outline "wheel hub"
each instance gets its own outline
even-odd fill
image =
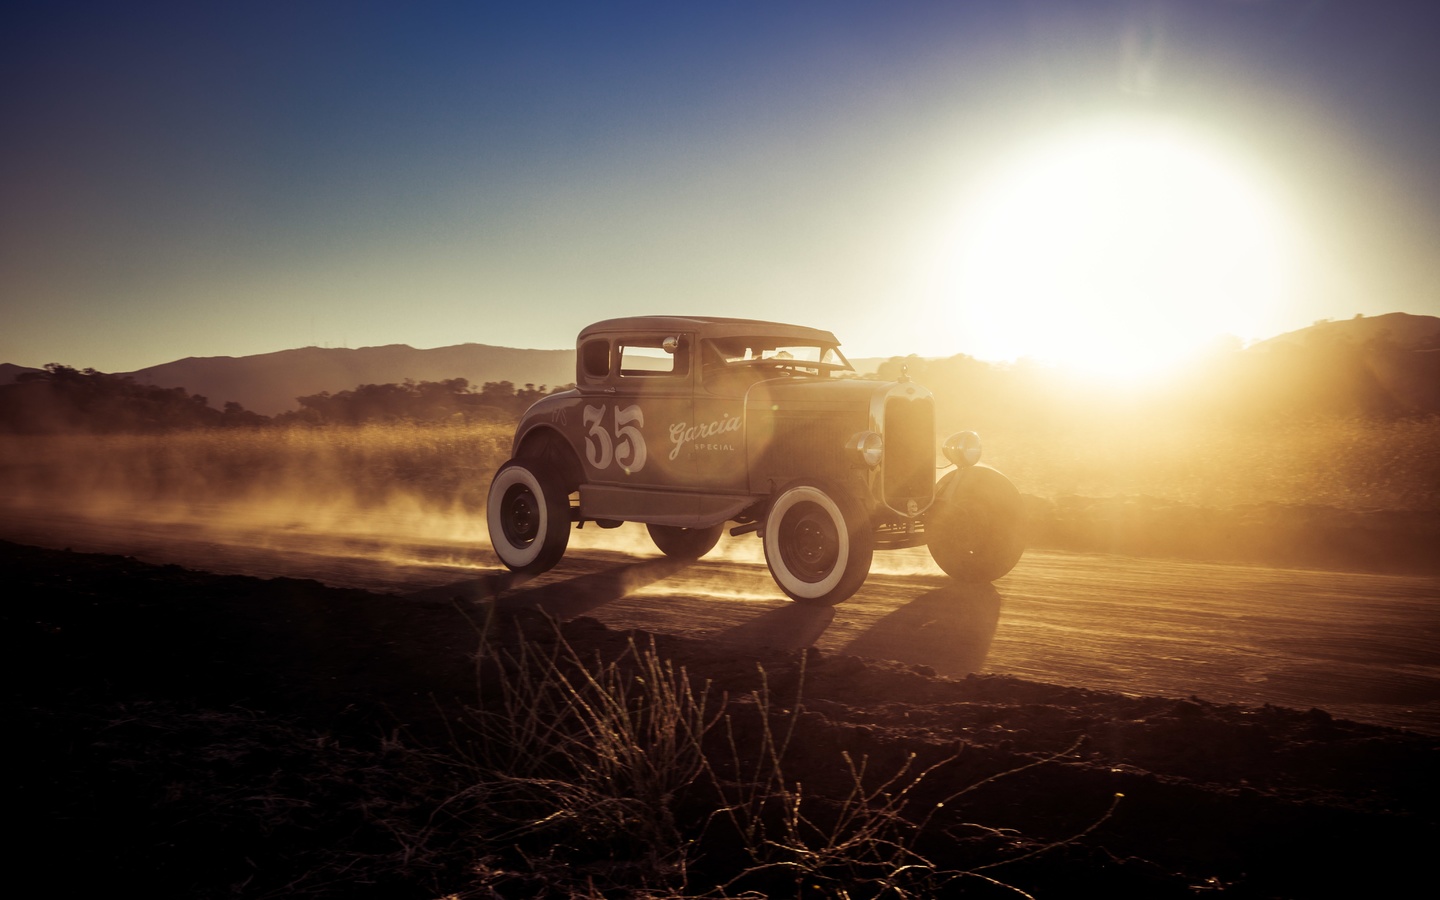
[[[829,516],[816,504],[799,504],[786,518],[781,537],[781,552],[789,569],[798,577],[808,582],[819,582],[829,575],[838,560],[839,550],[839,536]]]
[[[522,546],[534,541],[539,529],[539,512],[534,494],[525,485],[514,485],[506,493],[504,500],[504,515],[502,524],[506,539],[514,546]]]

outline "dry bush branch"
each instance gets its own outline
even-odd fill
[[[553,621],[547,623],[554,641],[505,640],[489,617],[479,629],[482,641],[477,658],[477,680],[481,702],[472,715],[478,741],[474,759],[487,804],[503,824],[493,837],[504,842],[526,839],[605,846],[618,858],[614,864],[631,866],[642,884],[684,883],[687,843],[674,816],[678,796],[698,777],[703,765],[701,738],[716,720],[706,709],[706,692],[693,690],[685,671],[659,655],[652,644],[638,647],[632,640],[615,660],[582,659],[560,635]]]
[[[792,703],[779,703],[765,668],[757,667],[759,686],[739,705],[722,698],[719,710],[655,644],[628,642],[612,659],[584,658],[565,640],[558,625],[537,612],[504,617],[491,608],[473,624],[480,642],[475,671],[481,704],[473,711],[471,758],[476,784],[455,800],[467,804],[487,860],[475,877],[490,884],[527,876],[555,890],[562,884],[587,897],[596,883],[632,886],[637,896],[721,896],[807,892],[830,897],[928,897],[963,879],[975,879],[1027,898],[987,870],[1064,846],[1095,829],[1115,807],[1071,839],[1027,845],[1024,854],[957,867],[941,865],[920,849],[939,812],[987,784],[1071,757],[1076,747],[966,783],[920,813],[921,792],[960,757],[958,752],[920,768],[915,753],[889,773],[877,774],[869,758],[841,750],[839,787],[823,788],[834,772],[798,779],[791,770],[799,753],[813,762],[814,752],[800,743],[815,738],[802,701],[806,665],[801,655]],[[1019,835],[969,824],[995,841],[1013,847]]]

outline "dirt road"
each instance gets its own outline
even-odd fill
[[[1217,702],[1323,708],[1339,716],[1440,734],[1440,578],[1258,568],[1179,561],[1031,551],[1011,574],[992,586],[957,586],[935,568],[923,550],[877,555],[870,579],[856,596],[835,609],[810,609],[787,602],[770,579],[754,537],[726,538],[711,557],[689,566],[663,559],[638,529],[577,531],[559,568],[527,583],[516,583],[497,565],[479,523],[400,515],[349,516],[323,523],[267,521],[262,514],[194,509],[139,517],[127,509],[93,517],[13,508],[0,515],[0,538],[49,547],[122,554],[226,574],[311,578],[332,585],[423,596],[498,597],[504,602],[537,605],[560,617],[591,616],[615,627],[634,627],[755,646],[818,648],[913,663],[946,675],[986,672],[1141,695],[1194,696]]]

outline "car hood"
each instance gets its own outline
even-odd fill
[[[874,398],[890,389],[894,383],[854,379],[780,379],[769,380],[752,385],[746,395],[746,408],[754,410],[782,406],[790,410],[813,409],[868,408]]]

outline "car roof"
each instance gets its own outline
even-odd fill
[[[831,332],[804,326],[741,318],[690,316],[636,316],[604,320],[590,325],[583,329],[578,337],[580,341],[599,334],[665,331],[684,332],[697,332],[704,337],[763,336],[797,340],[838,346],[839,342]]]

